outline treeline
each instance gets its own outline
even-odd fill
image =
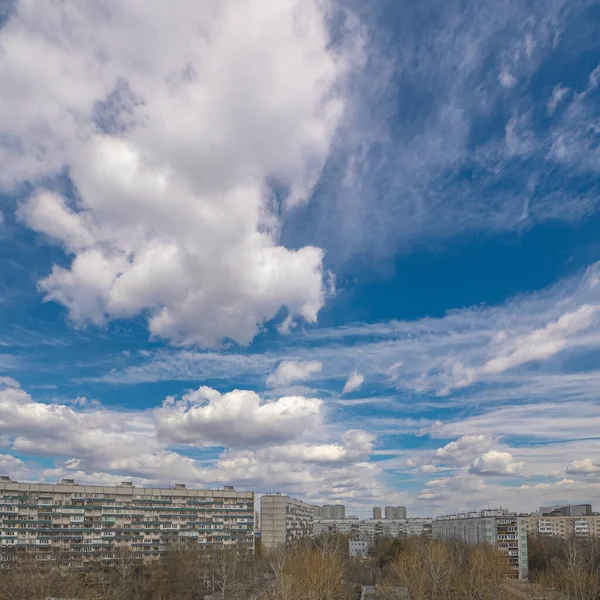
[[[530,579],[544,589],[550,589],[560,593],[565,600],[600,600],[600,541],[599,537],[579,538],[573,537],[566,539],[553,536],[530,536],[528,540]]]
[[[131,559],[131,554],[125,551],[119,554],[113,566],[107,567],[92,562],[83,568],[61,564],[60,560],[39,561],[26,552],[17,554],[10,568],[0,569],[0,600],[44,600],[48,598],[93,600],[359,600],[362,585],[376,585],[380,600],[600,600],[600,558],[598,540],[562,540],[554,538],[533,538],[529,540],[530,570],[534,585],[515,582],[505,556],[488,544],[470,545],[456,542],[414,538],[380,541],[373,557],[363,560],[349,558],[347,538],[339,535],[315,540],[307,540],[288,548],[267,553],[230,550],[203,550],[196,548],[174,548],[161,560],[146,565]]]

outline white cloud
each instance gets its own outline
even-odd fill
[[[156,423],[159,438],[170,442],[197,445],[201,445],[209,443],[232,447],[241,447],[249,445],[266,445],[283,442],[296,438],[306,431],[316,428],[322,421],[322,403],[321,399],[293,396],[280,398],[273,401],[263,402],[256,392],[245,390],[237,390],[224,394],[207,387],[201,387],[197,390],[185,395],[179,400],[169,397],[155,413]]]
[[[459,362],[453,363],[450,370],[451,383],[439,393],[446,394],[453,388],[465,387],[486,376],[500,374],[507,370],[532,361],[548,359],[565,349],[571,342],[573,337],[589,328],[594,324],[598,311],[598,305],[584,304],[572,312],[566,312],[556,320],[549,323],[543,327],[522,335],[511,337],[503,331],[498,332],[491,345],[497,356],[491,358],[479,367],[465,367]]]
[[[547,111],[549,115],[552,115],[556,109],[566,97],[570,91],[569,88],[563,87],[559,84],[553,88],[552,94],[548,101],[547,106]]]
[[[473,439],[482,436],[492,436],[500,439],[504,437],[519,436],[538,441],[557,441],[573,439],[594,438],[600,429],[600,412],[596,403],[588,402],[560,402],[552,403],[547,402],[534,404],[522,404],[503,407],[459,420],[449,421],[435,427],[431,433],[438,438],[459,435]],[[483,430],[487,434],[480,434]]]
[[[467,434],[435,451],[434,458],[445,463],[455,464],[459,465],[468,463],[472,460],[473,456],[490,448],[492,441],[489,437],[483,434]]]
[[[300,361],[286,360],[281,362],[273,372],[269,376],[266,382],[268,387],[276,387],[285,386],[298,381],[305,381],[310,379],[315,375],[321,372],[322,368],[322,363],[318,361]]]
[[[364,376],[355,371],[354,371],[345,384],[343,389],[342,394],[350,393],[359,389],[362,385],[364,381]]]
[[[266,353],[241,353],[234,350],[218,352],[163,349],[138,358],[125,368],[116,360],[107,373],[92,380],[115,383],[129,383],[171,380],[201,380],[243,381],[245,387],[258,387],[281,362],[304,363],[319,362],[324,365],[319,379],[334,382],[348,377],[358,363],[374,387],[394,385],[401,391],[417,395],[419,402],[404,403],[403,410],[412,412],[421,410],[425,405],[431,408],[453,405],[504,405],[517,402],[582,401],[595,399],[600,381],[600,371],[591,370],[581,371],[565,370],[564,363],[575,353],[584,355],[595,351],[600,343],[600,321],[594,316],[600,303],[598,264],[593,264],[584,272],[565,279],[550,287],[512,299],[499,306],[472,307],[450,312],[442,318],[425,318],[414,321],[393,321],[374,324],[355,324],[333,328],[315,328],[297,335],[291,345]],[[307,390],[292,392],[301,395],[311,395]],[[471,386],[478,380],[490,385]],[[387,393],[383,401],[395,402]]]
[[[29,470],[26,466],[23,460],[20,459],[8,454],[0,454],[0,475],[5,475],[11,477],[11,479],[16,480],[20,478],[27,478],[31,474]]]
[[[428,481],[417,497],[422,513],[436,514],[465,511],[494,506],[500,506],[519,512],[529,512],[544,504],[556,504],[588,501],[600,498],[600,483],[563,478],[555,481],[539,483],[525,483],[521,485],[504,485],[498,477],[491,480],[476,475],[460,473],[460,474]]]
[[[14,379],[14,378],[6,376],[1,376],[0,379],[0,386],[4,387],[13,388],[19,388],[20,386],[19,382]]]
[[[499,80],[502,86],[506,88],[511,88],[515,85],[516,81],[516,77],[513,75],[511,73],[507,68],[503,68],[499,76]]]
[[[596,459],[594,460],[590,458],[586,458],[582,460],[576,460],[572,462],[567,466],[566,471],[567,474],[576,475],[583,475],[600,474],[600,460]]]
[[[523,472],[526,464],[522,461],[515,461],[511,453],[492,450],[483,454],[475,459],[469,469],[469,473],[479,475],[489,476],[506,475],[515,475]]]
[[[0,439],[9,452],[16,452],[33,457],[53,457],[55,464],[53,468],[30,470],[23,461],[8,454],[0,456],[0,472],[16,477],[50,481],[69,476],[82,483],[112,483],[127,479],[144,486],[180,482],[205,486],[231,484],[259,491],[285,491],[319,502],[338,500],[356,506],[373,502],[382,497],[408,499],[380,485],[381,467],[368,461],[377,438],[372,433],[358,429],[341,430],[337,427],[321,426],[321,401],[315,399],[285,398],[263,403],[254,392],[237,390],[226,395],[205,387],[176,400],[168,397],[161,408],[140,411],[122,412],[88,403],[65,404],[37,402],[20,388],[0,389]],[[169,447],[178,443],[198,443],[204,445],[202,461]],[[252,449],[236,447],[254,444]]]
[[[254,450],[230,451],[221,456],[215,465],[213,472],[217,482],[238,481],[249,488],[267,491],[286,489],[289,493],[301,495],[304,499],[318,503],[327,499],[339,501],[352,505],[362,505],[363,509],[384,497],[389,498],[394,495],[393,490],[384,488],[377,479],[381,476],[381,469],[377,464],[366,462],[374,440],[370,433],[358,431],[349,432],[342,436],[341,443],[331,444],[309,445],[297,444]]]
[[[428,474],[437,472],[439,469],[436,465],[430,464],[424,464],[426,465],[422,465],[418,466],[417,470],[421,473],[423,473]]]
[[[19,0],[14,14],[3,27],[0,39],[3,67],[0,76],[0,153],[3,165],[0,184],[7,188],[26,180],[36,182],[67,169],[78,194],[69,200],[50,190],[39,189],[18,209],[22,221],[63,246],[73,259],[67,267],[57,265],[39,284],[47,299],[63,304],[76,324],[148,314],[150,334],[180,341],[212,346],[228,338],[243,344],[250,342],[259,326],[286,306],[290,318],[314,322],[327,294],[320,249],[309,245],[290,250],[279,243],[280,214],[269,181],[288,191],[285,204],[290,209],[309,197],[326,159],[345,110],[345,78],[360,53],[359,46],[329,39],[327,10],[320,1],[286,0],[268,8],[261,0],[196,3],[186,0],[151,7],[109,0],[100,10],[93,0],[85,0],[74,6],[52,3],[39,7],[31,0]],[[348,41],[361,38],[347,21]]]

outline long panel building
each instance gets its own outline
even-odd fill
[[[82,561],[98,558],[109,565],[123,548],[130,550],[132,558],[155,559],[165,554],[173,543],[192,543],[204,547],[224,547],[234,545],[254,550],[254,492],[237,492],[230,485],[220,490],[190,490],[181,484],[171,488],[140,488],[126,482],[114,487],[77,485],[73,480],[64,479],[55,484],[34,484],[13,482],[7,477],[0,477],[0,559],[9,560],[12,549],[25,547],[49,558],[59,556],[64,559]]]
[[[324,519],[318,518],[314,520],[313,532],[314,536],[334,534],[341,534],[348,535],[354,539],[373,542],[379,538],[392,537],[428,536],[431,534],[432,520],[427,518],[393,519],[359,519],[355,518],[337,519]]]
[[[554,536],[558,536],[564,538],[568,538],[572,536],[579,537],[595,537],[600,536],[600,515],[576,516],[543,516],[532,515],[523,517],[527,533],[531,535]]]
[[[524,580],[528,577],[528,560],[526,526],[525,519],[503,509],[491,509],[443,516],[433,521],[433,537],[439,539],[457,539],[470,543],[487,542],[495,546],[507,556],[515,575]]]

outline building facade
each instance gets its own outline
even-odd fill
[[[391,520],[406,519],[406,508],[402,506],[395,507],[385,507],[384,512],[385,519]]]
[[[368,557],[371,545],[370,542],[363,540],[349,540],[349,556],[355,558],[366,558]]]
[[[526,527],[527,533],[531,535],[551,535],[566,538],[573,536],[578,537],[594,537],[600,535],[600,515],[591,515],[589,516],[527,516],[523,517]]]
[[[373,519],[375,519],[380,520],[382,516],[382,512],[380,507],[374,507],[373,510]]]
[[[64,479],[55,484],[34,484],[14,482],[3,476],[0,480],[0,555],[7,561],[12,549],[24,548],[50,558],[60,557],[66,560],[86,562],[91,559],[99,559],[109,565],[124,548],[131,552],[131,558],[156,559],[165,554],[173,544],[193,543],[203,547],[222,547],[234,545],[254,550],[254,492],[236,492],[231,486],[220,490],[187,490],[183,484],[171,488],[139,488],[126,481],[117,486],[90,486],[78,485],[72,480]]]
[[[503,509],[493,509],[474,512],[442,516],[433,521],[433,537],[437,539],[458,539],[468,543],[487,542],[495,546],[508,557],[509,563],[516,577],[523,579],[528,578],[528,560],[526,524],[524,518],[518,516]]]
[[[325,519],[345,519],[345,505],[324,505],[320,507],[319,513],[319,517]]]
[[[299,539],[313,535],[313,528],[315,507],[296,499],[280,494],[270,494],[261,496],[261,542],[265,549],[270,550],[280,546],[287,545]]]
[[[431,535],[432,519],[417,518],[401,520],[369,519],[319,519],[314,520],[314,536],[336,534],[347,535],[357,540],[365,540],[373,543],[379,538],[391,537],[393,538],[426,535]]]

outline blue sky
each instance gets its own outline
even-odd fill
[[[426,2],[285,0],[276,6],[257,0],[197,4],[184,0],[153,7],[109,1],[39,5],[19,0],[2,8],[0,32],[0,471],[21,480],[135,481],[142,484],[234,485],[259,492],[282,491],[317,503],[344,502],[352,514],[367,515],[373,505],[405,504],[412,515],[426,515],[498,504],[520,510],[567,501],[600,503],[600,195],[600,52],[597,1]]]

